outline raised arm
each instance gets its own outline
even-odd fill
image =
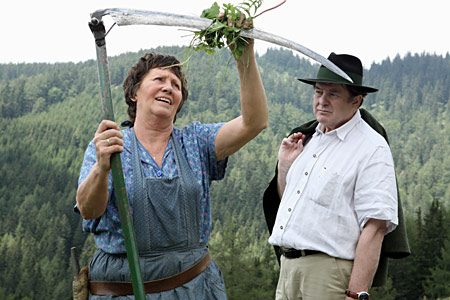
[[[123,145],[122,134],[119,127],[115,122],[104,120],[100,124],[95,134],[94,140],[96,151],[97,160],[86,179],[82,182],[78,188],[76,198],[77,206],[81,214],[84,219],[93,219],[102,216],[106,208],[108,200],[108,179],[111,168],[110,159],[112,153],[123,151]]]
[[[249,40],[246,52],[236,60],[240,82],[241,116],[238,117],[226,123],[218,132],[215,142],[216,159],[219,160],[223,159],[234,153],[259,134],[262,130],[266,128],[268,123],[268,111],[265,91],[263,85],[257,66],[254,50],[254,40]]]

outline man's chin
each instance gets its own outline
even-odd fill
[[[326,123],[329,118],[328,119],[329,113],[323,114],[325,113],[316,113],[316,119],[319,123],[323,124]]]

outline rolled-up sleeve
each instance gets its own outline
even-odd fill
[[[370,157],[368,157],[364,165],[359,172],[355,187],[354,202],[355,200],[355,209],[361,231],[369,219],[386,220],[387,232],[388,233],[395,229],[398,224],[398,208],[397,189],[394,165],[391,153],[389,147],[377,147]]]

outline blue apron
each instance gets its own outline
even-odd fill
[[[140,263],[144,281],[160,279],[179,273],[189,268],[202,258],[208,251],[207,246],[199,244],[200,236],[200,201],[201,193],[195,177],[182,151],[172,134],[170,140],[174,153],[178,174],[172,178],[145,178],[142,169],[136,137],[132,129],[132,142],[133,192],[130,199],[133,205],[133,218],[140,259]],[[167,300],[184,299],[215,299],[220,300],[227,299],[222,275],[219,268],[212,260],[208,267],[199,275],[189,282],[172,290],[158,293],[147,294],[146,299],[162,299]],[[93,257],[90,267],[90,276],[92,281],[126,281],[131,282],[127,257],[123,254],[109,254],[99,249]],[[91,295],[89,299],[134,299],[134,296],[103,296]]]

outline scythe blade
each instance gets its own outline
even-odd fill
[[[162,12],[158,12],[142,10],[138,10],[123,8],[108,8],[95,11],[91,15],[91,17],[101,20],[103,16],[110,15],[119,26],[132,25],[150,25],[173,26],[201,29],[207,28],[211,23],[210,19],[184,15]],[[285,38],[256,29],[251,29],[241,31],[241,36],[249,38],[261,40],[285,47],[303,54],[318,62],[340,76],[352,82],[351,78],[337,66],[326,58],[315,52],[299,44]]]

